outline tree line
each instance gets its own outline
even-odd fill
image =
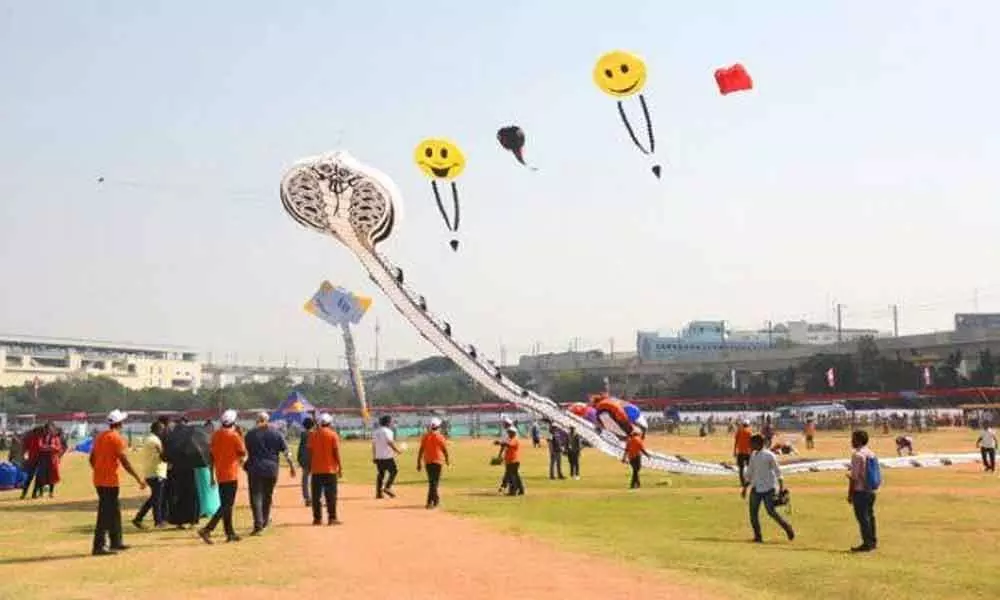
[[[928,388],[923,368],[914,357],[899,354],[883,355],[873,337],[860,338],[851,353],[813,355],[798,364],[778,371],[761,373],[739,373],[737,389],[733,389],[729,374],[696,371],[681,377],[651,376],[611,377],[612,393],[632,398],[683,397],[759,396],[800,392],[813,393],[890,392]],[[0,412],[21,413],[103,412],[115,408],[150,411],[225,408],[247,409],[275,407],[293,391],[299,391],[317,406],[337,408],[357,407],[352,388],[327,377],[311,383],[295,383],[284,373],[265,383],[244,383],[216,390],[182,391],[161,389],[129,390],[111,378],[97,377],[64,380],[39,386],[37,397],[32,384],[0,389]],[[459,370],[448,358],[434,357],[399,370],[371,378],[366,385],[367,397],[371,406],[445,406],[498,401]],[[998,367],[997,361],[987,349],[970,359],[955,351],[931,369],[930,387],[951,388],[994,385]],[[602,376],[582,371],[565,371],[544,379],[516,370],[506,374],[521,386],[536,390],[562,402],[580,401],[606,387]],[[836,376],[833,388],[828,385],[827,372],[832,368]]]

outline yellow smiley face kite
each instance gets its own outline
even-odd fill
[[[465,168],[466,159],[459,147],[449,140],[438,138],[429,138],[420,142],[414,151],[414,159],[418,167],[428,176],[434,179],[452,180],[458,177]]]
[[[596,85],[604,92],[618,98],[627,97],[641,92],[646,81],[646,66],[643,60],[636,55],[623,51],[612,51],[600,57],[594,67],[593,76]]]

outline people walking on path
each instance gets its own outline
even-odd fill
[[[231,409],[224,412],[221,418],[221,428],[213,432],[210,444],[214,479],[218,484],[220,505],[205,527],[199,530],[198,534],[205,543],[212,544],[211,535],[221,519],[223,524],[227,542],[238,542],[241,538],[236,534],[233,521],[233,511],[238,488],[238,476],[240,463],[247,455],[247,450],[243,439],[235,429],[237,413]]]
[[[426,466],[428,489],[426,505],[427,509],[435,508],[440,504],[439,487],[440,480],[444,464],[450,466],[450,459],[445,438],[440,432],[441,420],[435,416],[430,422],[428,431],[424,434],[421,440],[417,458],[417,471],[419,472]]]
[[[630,489],[637,489],[641,487],[639,472],[642,466],[642,456],[650,456],[648,452],[645,448],[644,441],[638,428],[633,428],[627,441],[626,440],[625,450],[622,457],[622,463],[626,463],[630,465],[631,471]]]
[[[983,465],[986,472],[996,472],[996,452],[998,441],[996,434],[990,425],[985,425],[980,434],[977,443],[981,453]]]
[[[877,490],[881,483],[881,475],[877,457],[868,447],[869,437],[866,431],[859,430],[852,433],[852,444],[853,452],[851,460],[847,501],[853,505],[854,513],[860,529],[862,544],[852,548],[852,552],[868,552],[877,549],[877,532],[874,508]]]
[[[322,525],[322,505],[325,500],[327,511],[327,525],[337,525],[341,524],[337,514],[337,496],[338,478],[342,476],[342,467],[339,436],[333,428],[333,417],[327,413],[321,413],[318,418],[319,424],[309,435],[308,446],[310,461],[313,526]]]
[[[520,443],[518,437],[517,428],[511,427],[506,430],[507,439],[500,444],[505,468],[505,480],[507,484],[507,496],[524,495],[525,491],[524,485],[519,473],[520,465]]]
[[[736,461],[738,470],[741,488],[746,485],[745,470],[749,462],[752,450],[751,443],[752,431],[749,420],[744,418],[741,422],[734,435],[733,455]]]
[[[310,460],[308,448],[308,438],[312,430],[315,426],[315,420],[311,417],[307,417],[303,419],[303,430],[300,435],[299,444],[297,451],[297,461],[301,470],[301,492],[305,506],[311,506],[310,494],[311,490],[310,483]]]
[[[759,518],[760,507],[763,502],[767,513],[785,532],[790,542],[796,536],[791,525],[776,512],[775,499],[783,488],[783,484],[777,459],[775,454],[765,446],[766,439],[761,435],[754,435],[751,439],[751,448],[753,452],[750,458],[746,474],[746,479],[741,488],[741,498],[747,498],[747,488],[752,488],[750,492],[749,507],[749,517],[754,536],[753,541],[761,544],[763,540]]]
[[[582,448],[582,438],[576,431],[575,427],[571,426],[568,431],[566,452],[569,465],[570,477],[576,480],[580,480],[580,456]]]
[[[402,453],[395,443],[395,437],[392,427],[392,418],[388,414],[379,418],[379,427],[374,430],[372,437],[372,445],[373,461],[376,467],[376,498],[381,499],[385,496],[395,498],[392,487],[398,472],[398,468],[395,457]]]
[[[140,453],[139,466],[138,470],[149,488],[150,495],[131,522],[136,528],[144,529],[143,520],[151,509],[155,528],[162,528],[166,526],[164,492],[167,473],[167,465],[164,458],[162,439],[164,432],[164,425],[158,421],[151,424],[150,433],[144,440]]]
[[[141,490],[146,489],[146,484],[133,468],[126,454],[128,446],[120,432],[128,414],[117,409],[111,411],[107,417],[108,429],[95,437],[89,460],[93,473],[92,478],[98,497],[97,517],[92,546],[92,554],[96,556],[112,554],[129,549],[123,542],[120,496],[119,466],[134,478]]]
[[[247,454],[246,470],[248,474],[250,499],[254,523],[254,527],[251,535],[260,535],[264,529],[270,525],[274,489],[279,475],[279,455],[283,454],[289,467],[292,479],[297,476],[290,452],[283,436],[269,425],[269,414],[261,411],[257,418],[256,427],[245,435],[245,443]]]

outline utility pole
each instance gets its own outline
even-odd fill
[[[842,311],[843,305],[839,303],[836,306],[837,330],[837,342],[839,345],[842,341]]]
[[[500,362],[501,366],[506,366],[507,362],[506,348],[502,343],[500,346]]]
[[[767,323],[768,345],[769,349],[773,347],[773,334],[772,336],[773,328],[773,324],[771,320],[768,320]]]
[[[893,331],[894,337],[899,337],[898,309],[898,305],[894,304],[891,307],[893,323]]]
[[[610,357],[612,361],[614,360],[615,352],[615,341],[613,337],[609,338],[610,356]]]
[[[375,323],[375,344],[374,369],[377,373],[379,371],[380,357],[380,347],[379,343],[380,333],[381,330],[378,318],[376,316]]]

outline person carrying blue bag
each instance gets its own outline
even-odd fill
[[[877,540],[876,519],[874,509],[876,494],[882,483],[881,470],[878,458],[868,447],[869,437],[866,431],[860,430],[852,432],[852,447],[854,451],[851,460],[847,501],[853,505],[854,513],[859,526],[862,539],[862,545],[851,548],[851,552],[869,552],[877,549]]]

